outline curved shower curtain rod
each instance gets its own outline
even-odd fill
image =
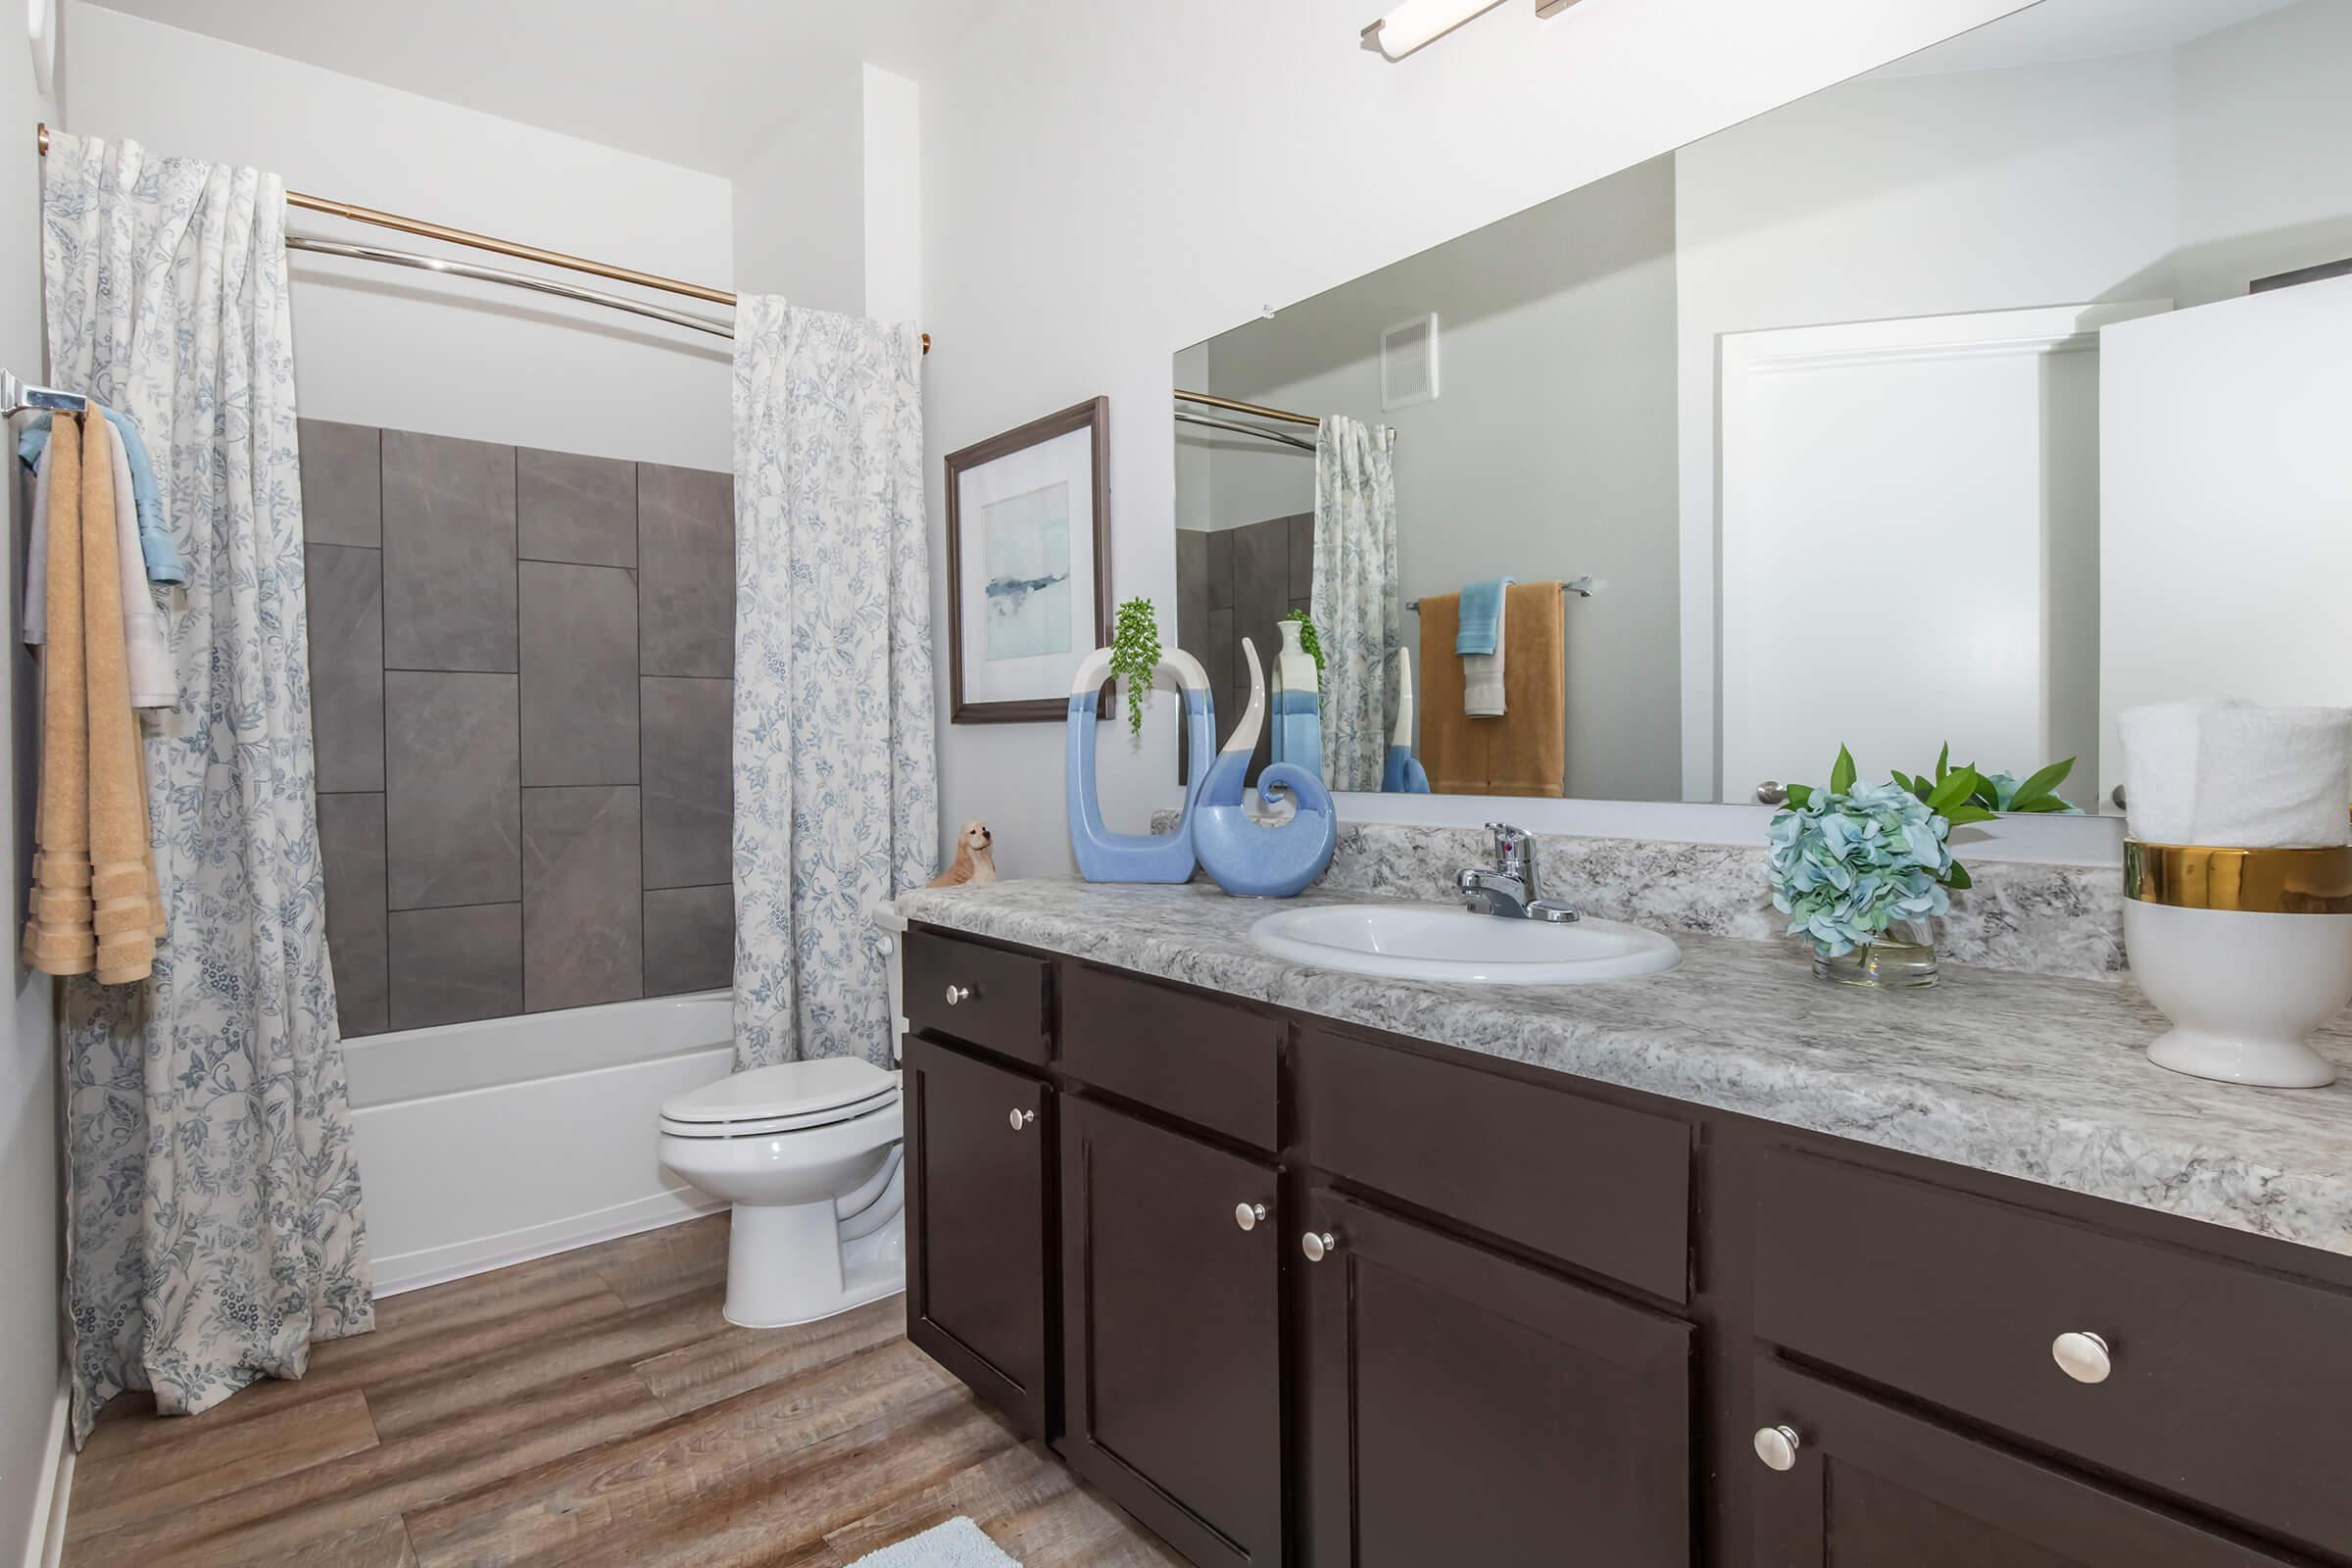
[[[739,301],[732,292],[401,215],[290,190],[285,195],[287,206],[617,281],[732,307]],[[289,235],[289,247],[435,270],[574,298],[732,337],[732,327],[712,318],[666,311],[613,294],[566,286],[527,274],[369,246]],[[36,144],[42,157],[49,153],[49,128],[42,122],[36,126]],[[930,334],[919,334],[924,355],[931,350]]]

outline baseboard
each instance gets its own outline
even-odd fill
[[[687,1188],[507,1233],[372,1260],[375,1298],[381,1298],[680,1223],[723,1210],[729,1205]]]
[[[45,1470],[37,1488],[23,1558],[25,1568],[58,1568],[64,1549],[75,1455],[71,1440],[71,1375],[62,1376],[48,1427]]]

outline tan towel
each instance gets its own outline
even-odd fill
[[[1503,620],[1505,714],[1498,717],[1470,717],[1464,712],[1461,657],[1452,652],[1458,621],[1458,594],[1423,596],[1419,613],[1423,677],[1419,694],[1420,757],[1434,793],[1560,797],[1565,794],[1565,717],[1564,612],[1559,582],[1518,584],[1507,589]]]
[[[131,983],[148,977],[164,921],[149,844],[144,760],[130,701],[110,435],[101,416],[60,417],[52,434],[46,586],[49,636],[43,656],[43,714],[39,815],[31,907],[23,949],[28,966],[52,974],[94,973],[102,984]]]

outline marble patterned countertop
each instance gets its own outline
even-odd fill
[[[1947,964],[1936,989],[1877,993],[1814,980],[1800,944],[1674,932],[1685,957],[1677,968],[1645,979],[1566,987],[1479,987],[1363,978],[1275,958],[1249,943],[1250,925],[1280,905],[1227,897],[1206,883],[1153,886],[1039,879],[903,895],[899,906],[909,918],[1563,1073],[2352,1255],[2352,1034],[2338,1022],[2317,1042],[2347,1075],[2328,1090],[2249,1090],[2180,1076],[2148,1063],[2141,1049],[2166,1023],[2132,985]],[[1294,903],[1383,902],[1358,893],[1314,892]]]

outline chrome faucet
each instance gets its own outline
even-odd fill
[[[1505,918],[1533,919],[1555,923],[1579,921],[1581,914],[1570,903],[1543,898],[1533,840],[1525,830],[1498,822],[1489,822],[1486,827],[1493,836],[1494,865],[1464,867],[1457,875],[1456,883],[1470,911]]]

